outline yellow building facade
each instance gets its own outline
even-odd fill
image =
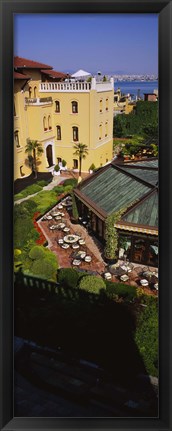
[[[43,67],[37,68],[20,68],[21,74],[16,71],[14,78],[14,144],[15,148],[14,153],[14,179],[21,178],[30,174],[32,170],[28,167],[27,156],[25,152],[27,139],[36,140],[41,144],[44,151],[40,157],[38,167],[39,172],[48,172],[54,170],[54,166],[63,160],[67,161],[67,168],[77,170],[78,168],[78,158],[74,154],[74,145],[78,142],[85,144],[88,148],[88,154],[82,162],[82,172],[88,172],[92,163],[97,167],[102,166],[112,160],[113,136],[113,107],[114,85],[112,77],[109,81],[103,82],[92,78],[91,82],[70,82],[70,80],[53,81],[51,78],[51,70],[44,72]],[[20,77],[24,72],[26,79]],[[49,69],[46,64],[44,68]]]

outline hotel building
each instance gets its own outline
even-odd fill
[[[67,169],[78,169],[78,158],[74,154],[74,145],[78,142],[85,144],[88,148],[88,155],[82,162],[82,171],[88,172],[92,162],[97,167],[103,166],[112,159],[113,141],[113,107],[114,87],[113,78],[106,82],[100,81],[98,83],[94,77],[89,81],[74,81],[70,80],[68,75],[54,71],[52,67],[44,64],[18,57],[14,57],[14,179],[23,178],[30,175],[31,171],[28,165],[28,156],[25,152],[27,140],[36,140],[41,144],[44,151],[40,157],[38,163],[38,170],[41,172],[49,172],[54,170],[54,166],[63,160],[67,162]]]

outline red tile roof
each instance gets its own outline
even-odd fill
[[[52,78],[66,78],[68,75],[61,72],[56,71],[52,70],[41,70],[41,72],[47,75]]]
[[[14,58],[14,68],[27,68],[46,69],[52,69],[52,67],[48,65],[47,65],[37,62],[23,58],[16,56]]]
[[[21,80],[25,79],[24,80],[32,79],[28,76],[17,72],[14,72],[14,79],[23,79]]]

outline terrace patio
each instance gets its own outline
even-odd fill
[[[88,233],[87,227],[84,221],[76,224],[72,223],[70,218],[71,212],[71,202],[69,197],[64,199],[37,221],[38,224],[48,242],[48,248],[56,254],[60,268],[66,268],[72,267],[83,271],[87,271],[102,277],[113,282],[121,282],[133,286],[142,288],[145,293],[157,295],[158,289],[158,270],[152,267],[129,262],[130,261],[119,259],[115,265],[108,266],[103,257],[103,247],[102,243]]]

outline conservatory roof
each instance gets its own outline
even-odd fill
[[[134,171],[136,169],[131,169],[132,172],[122,166],[119,166],[114,163],[112,163],[102,168],[86,180],[81,182],[75,190],[75,195],[84,202],[88,206],[94,210],[94,208],[99,211],[103,218],[110,214],[120,210],[129,208],[139,202],[145,197],[150,194],[155,187],[155,180],[157,184],[157,172],[155,169],[155,174],[151,175],[151,170],[145,179],[145,175],[139,175],[137,171],[135,176]]]

